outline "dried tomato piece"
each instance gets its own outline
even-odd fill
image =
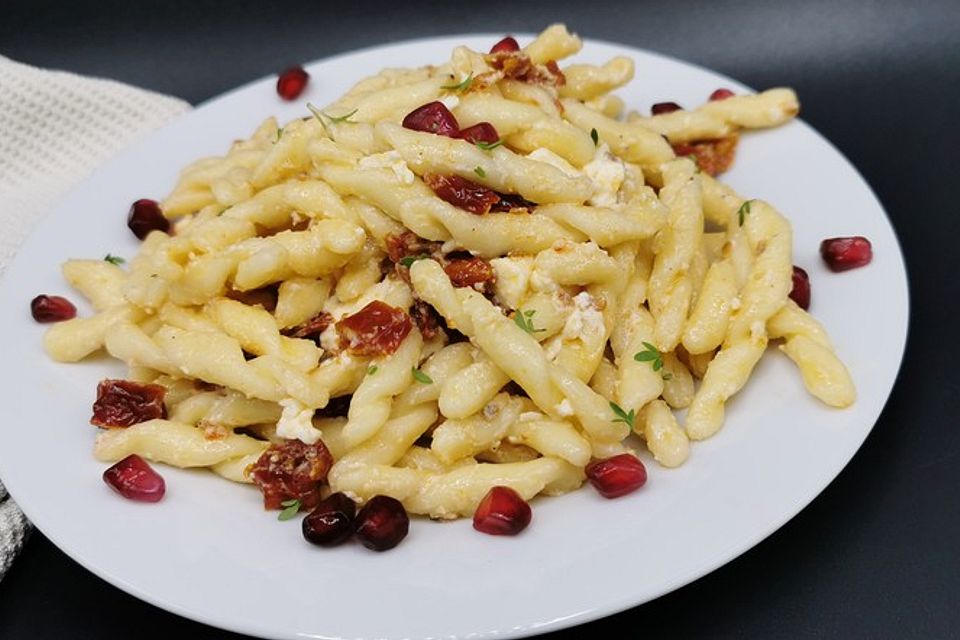
[[[434,101],[419,107],[404,117],[402,124],[403,128],[456,138],[459,132],[459,125],[455,117],[441,101]]]
[[[697,141],[672,145],[675,153],[679,156],[694,156],[699,169],[712,176],[716,176],[728,170],[734,161],[735,153],[739,138],[736,134],[723,138]]]
[[[683,109],[678,103],[670,101],[668,102],[662,102],[656,103],[651,106],[651,115],[659,115],[681,110]]]
[[[291,328],[286,329],[282,331],[283,335],[293,338],[310,339],[319,339],[319,335],[333,323],[333,316],[325,311],[320,313],[301,324]]]
[[[404,257],[413,256],[431,255],[439,250],[441,243],[426,240],[409,231],[405,231],[399,235],[388,234],[385,239],[387,252],[389,259],[395,263],[399,263]]]
[[[501,197],[495,191],[459,176],[451,175],[425,174],[424,179],[437,196],[449,203],[475,214],[481,215],[489,212],[492,206],[500,201]]]
[[[455,259],[448,262],[443,267],[445,272],[455,287],[475,287],[482,285],[484,289],[487,283],[493,283],[495,279],[495,274],[490,264],[484,259],[477,257],[473,257],[465,259]]]
[[[537,206],[536,203],[527,200],[516,194],[499,194],[500,200],[490,208],[490,212],[508,212],[520,210],[531,211]]]
[[[495,126],[488,122],[480,122],[465,129],[461,130],[458,137],[474,144],[478,142],[483,142],[489,144],[495,144],[500,138]]]
[[[487,57],[489,64],[495,69],[502,71],[505,78],[524,80],[534,66],[528,55],[518,51],[503,51],[489,54]]]
[[[291,440],[278,444],[271,445],[248,470],[248,475],[263,493],[265,509],[281,509],[281,503],[290,500],[299,500],[301,509],[311,510],[321,501],[321,487],[333,462],[331,454],[322,441],[309,445],[297,440]]]
[[[166,391],[165,387],[155,384],[143,384],[132,381],[119,379],[105,379],[98,383],[96,400],[93,405],[93,415],[90,421],[93,425],[106,428],[122,428],[153,419],[166,417],[166,409],[163,402]]]
[[[391,354],[397,349],[412,328],[412,320],[406,312],[375,299],[359,311],[338,321],[335,326],[340,338],[341,347],[353,355],[368,356],[379,356]]]
[[[440,331],[442,320],[437,311],[429,304],[421,300],[416,300],[410,310],[410,314],[415,324],[416,324],[424,339],[428,340],[436,336]]]

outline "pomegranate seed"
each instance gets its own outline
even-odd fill
[[[792,289],[789,296],[798,306],[805,310],[809,309],[811,292],[809,277],[805,270],[794,265],[792,275]]]
[[[499,140],[499,135],[493,125],[488,122],[480,122],[459,132],[459,137],[471,143],[484,142],[489,144],[493,144]]]
[[[718,88],[710,94],[709,99],[711,101],[718,101],[726,99],[735,96],[734,92],[728,89],[724,88]]]
[[[310,75],[299,65],[287,69],[278,76],[276,88],[278,95],[285,100],[292,101],[301,95],[308,83]]]
[[[302,532],[305,539],[314,544],[321,546],[333,546],[341,543],[348,539],[353,533],[356,504],[342,492],[336,492],[321,501],[314,510],[302,520]]]
[[[492,535],[516,535],[525,529],[531,521],[532,513],[529,504],[512,488],[505,486],[493,486],[478,505],[473,517],[473,527],[480,532]]]
[[[168,219],[164,217],[158,202],[150,199],[139,199],[132,204],[129,211],[127,225],[138,239],[143,240],[152,231],[157,230],[168,232],[171,224]]]
[[[585,467],[586,474],[591,483],[604,498],[616,498],[627,494],[643,486],[647,478],[646,470],[642,462],[631,454],[620,454],[609,458],[593,461]]]
[[[103,474],[104,481],[119,494],[128,499],[145,502],[157,502],[163,498],[165,491],[165,483],[162,477],[155,471],[139,455],[131,454],[107,469]]]
[[[357,515],[355,523],[355,531],[358,538],[365,547],[378,551],[388,550],[396,546],[406,537],[409,527],[409,518],[402,504],[394,498],[384,495],[377,495],[367,502]]]
[[[821,256],[831,270],[835,272],[844,271],[864,266],[870,263],[872,259],[872,248],[869,240],[861,236],[841,237],[825,239],[821,242],[820,249]]]
[[[660,102],[652,105],[651,110],[651,115],[657,115],[669,113],[683,109],[681,106],[675,102]]]
[[[450,137],[456,137],[459,133],[459,125],[454,116],[442,102],[434,101],[421,106],[409,113],[402,121],[402,127],[413,130],[427,132]]]
[[[63,297],[59,296],[51,296],[43,294],[35,297],[30,304],[32,316],[37,322],[44,323],[57,322],[71,319],[76,316],[76,308],[70,301]]]
[[[504,52],[515,52],[520,50],[518,42],[511,36],[507,36],[502,39],[492,46],[489,53],[492,54]]]

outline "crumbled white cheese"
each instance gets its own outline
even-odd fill
[[[571,404],[568,399],[564,398],[561,402],[554,407],[557,414],[562,417],[566,417],[574,415],[574,411]]]
[[[460,101],[459,97],[455,95],[447,95],[439,100],[447,109],[452,111],[454,109],[459,105]]]
[[[322,432],[313,426],[312,420],[314,409],[306,407],[293,398],[288,398],[278,402],[282,408],[281,416],[276,426],[276,433],[279,437],[292,440],[297,439],[306,444],[314,444],[321,438]]]
[[[339,335],[334,324],[331,324],[320,333],[320,346],[325,352],[334,353],[339,350]]]
[[[548,164],[558,169],[570,177],[582,177],[583,173],[578,170],[563,158],[549,149],[543,148],[538,148],[528,154],[528,158]]]
[[[579,339],[586,335],[591,335],[604,332],[605,328],[603,315],[596,307],[594,299],[587,291],[578,293],[573,299],[575,307],[568,317],[561,333],[562,340],[574,340]]]
[[[385,168],[391,169],[401,184],[413,184],[415,180],[415,174],[411,171],[399,152],[395,150],[392,150],[387,152],[366,156],[360,159],[358,163],[358,168],[364,169]]]
[[[533,268],[533,257],[505,257],[490,260],[490,264],[493,269],[495,276],[494,290],[499,301],[511,309],[517,309],[525,297]]]
[[[583,167],[583,172],[593,181],[594,191],[587,204],[602,207],[615,207],[619,202],[619,192],[626,178],[626,168],[623,161],[610,152],[609,147],[604,143],[599,146],[593,159]]]

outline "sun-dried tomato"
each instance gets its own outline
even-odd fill
[[[445,272],[455,287],[465,287],[486,288],[487,283],[492,284],[495,280],[495,274],[489,262],[479,257],[449,260],[443,267]],[[474,285],[483,285],[480,287]]]
[[[105,379],[98,383],[96,400],[93,405],[93,415],[90,421],[93,425],[106,428],[122,428],[153,419],[166,417],[166,409],[163,402],[166,391],[165,387],[154,384],[143,384],[132,381],[119,379]]]
[[[699,169],[712,176],[716,176],[728,170],[733,163],[739,136],[735,134],[724,138],[680,143],[672,145],[677,156],[694,156]]]
[[[424,339],[428,340],[434,337],[440,332],[442,320],[437,311],[429,304],[421,300],[416,300],[410,310],[410,314],[415,324],[416,324]]]
[[[297,440],[290,440],[279,444],[271,445],[248,470],[249,477],[260,489],[264,497],[264,505],[266,509],[281,509],[281,503],[290,500],[300,500],[300,509],[311,510],[321,499],[321,487],[333,462],[331,454],[322,441],[309,445]]]
[[[511,52],[503,51],[492,53],[486,56],[488,63],[495,69],[500,70],[505,78],[518,80],[526,83],[553,86],[562,86],[567,82],[564,75],[555,61],[551,60],[543,64],[534,64],[524,52],[520,51]]]
[[[424,179],[437,196],[449,203],[475,214],[482,215],[488,213],[493,205],[499,202],[501,198],[499,194],[488,188],[459,176],[453,175],[425,174]]]
[[[389,259],[395,263],[399,263],[403,258],[409,256],[430,255],[440,250],[441,243],[429,241],[422,238],[410,231],[405,231],[398,235],[388,234],[385,239],[387,252]]]
[[[340,338],[341,348],[346,349],[351,355],[370,356],[380,356],[394,353],[412,328],[412,322],[410,316],[402,310],[391,306],[379,300],[374,300],[359,311],[338,321],[335,326]]]
[[[283,330],[283,335],[293,338],[309,339],[318,340],[321,333],[333,323],[333,319],[332,315],[326,312],[321,312],[303,323],[294,327]]]
[[[460,131],[458,136],[462,139],[475,144],[479,142],[490,144],[496,143],[500,138],[495,126],[488,122],[480,122]]]
[[[490,208],[490,212],[508,212],[524,210],[530,212],[536,207],[536,203],[527,200],[516,194],[498,194],[500,200]]]

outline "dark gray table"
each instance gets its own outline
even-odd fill
[[[889,212],[907,257],[913,306],[906,359],[891,399],[864,447],[827,490],[786,526],[743,556],[697,582],[641,607],[551,637],[614,636],[615,630],[679,637],[750,637],[935,638],[960,637],[960,455],[956,328],[959,218],[955,177],[960,139],[955,112],[960,106],[960,6],[955,0],[880,2],[807,1],[786,3],[746,0],[735,2],[405,2],[213,1],[166,2],[1,0],[0,5],[0,53],[28,63],[112,78],[199,102],[295,61],[306,61],[365,46],[423,36],[463,32],[534,32],[549,22],[563,21],[580,34],[655,50],[710,67],[757,87],[791,85],[800,93],[804,118],[837,145],[865,176]],[[36,533],[0,587],[0,638],[11,640],[57,638],[240,638],[155,609],[92,576]]]

